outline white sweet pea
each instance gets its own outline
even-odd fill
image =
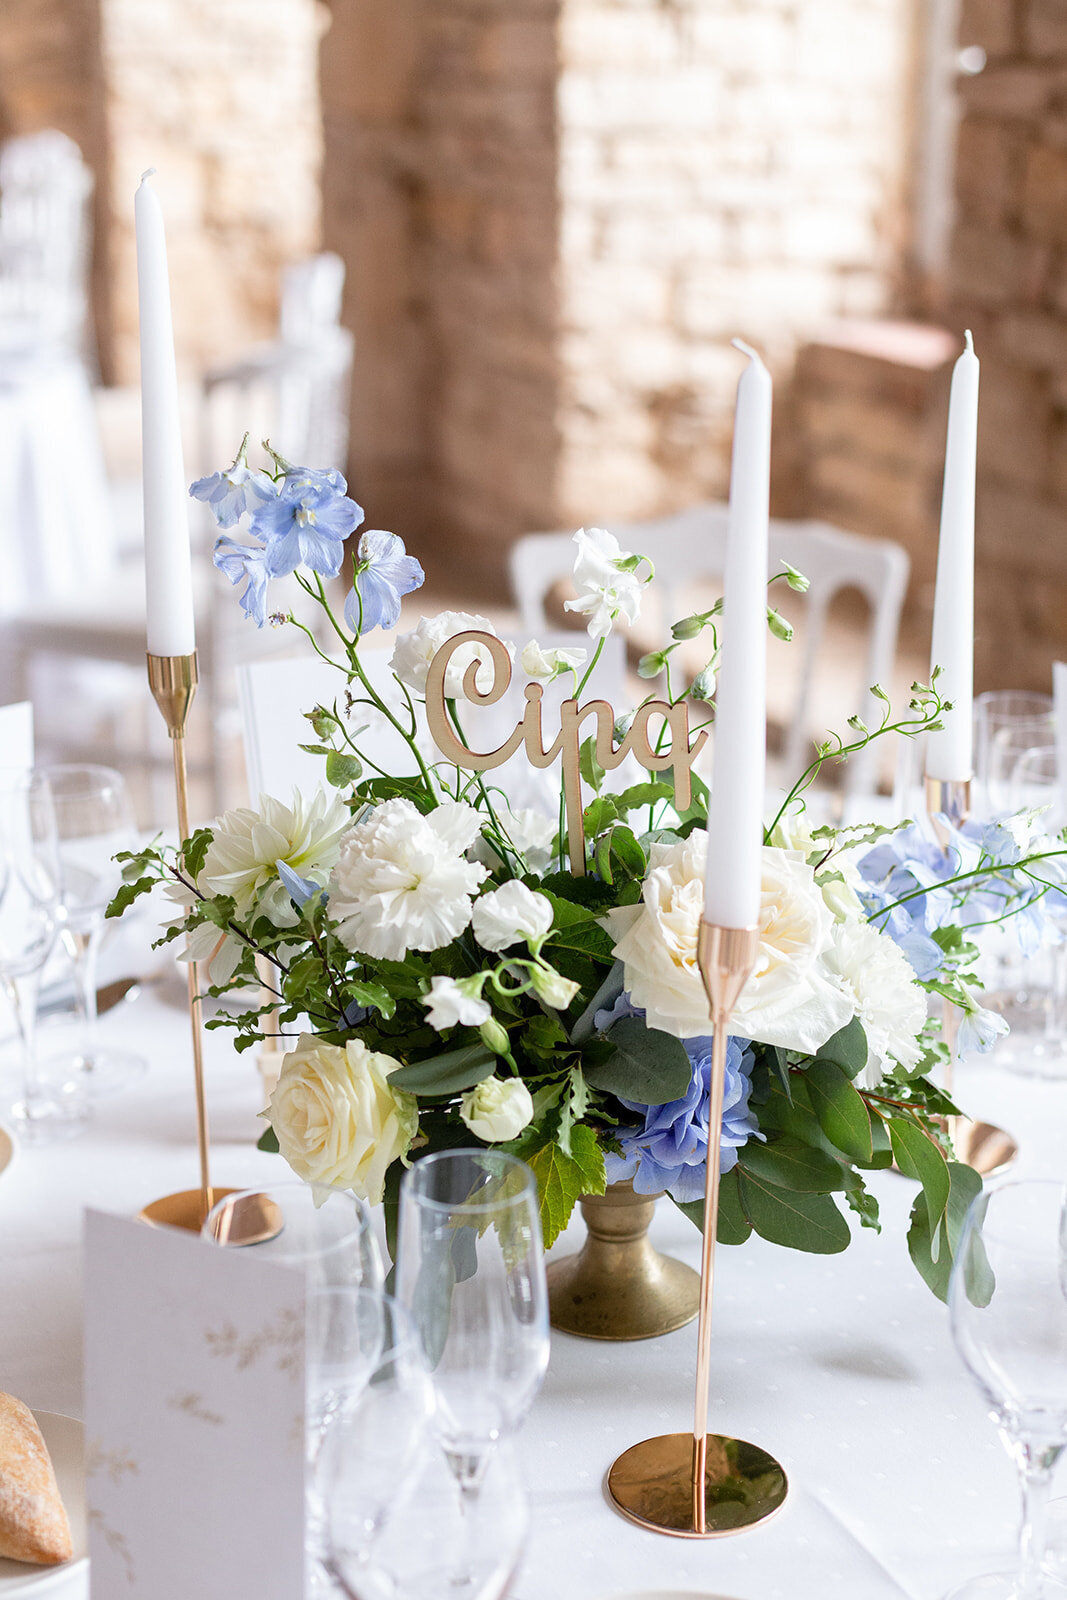
[[[456,1025],[482,1026],[492,1015],[490,1006],[480,997],[480,979],[455,980],[444,975],[432,978],[427,998],[426,1011],[427,1019],[438,1032]]]
[[[422,618],[412,631],[398,636],[390,662],[392,670],[401,683],[418,694],[424,695],[429,666],[438,649],[457,634],[468,631],[480,631],[496,636],[496,630],[488,620],[480,615],[447,611],[430,618]],[[480,663],[476,681],[479,690],[485,691],[491,686],[493,671],[487,652],[474,642],[457,649],[451,656],[445,678],[445,695],[450,698],[462,697],[464,673],[472,662]]]
[[[584,666],[589,654],[585,649],[553,648],[545,649],[535,640],[530,640],[521,653],[521,665],[528,677],[542,681],[550,681],[567,671],[578,672]]]
[[[519,1078],[501,1079],[494,1076],[484,1080],[461,1098],[459,1117],[473,1134],[487,1143],[507,1142],[515,1138],[531,1121],[534,1111],[532,1098],[524,1082]]]
[[[580,987],[578,983],[567,979],[554,968],[543,962],[537,962],[530,972],[532,986],[536,994],[548,1005],[557,1010],[564,1010],[572,1003]]]
[[[475,937],[484,950],[501,952],[523,940],[530,946],[540,943],[551,929],[553,918],[552,905],[545,896],[531,890],[517,879],[512,879],[499,888],[485,893],[474,903],[471,921]]]
[[[337,921],[338,936],[347,949],[381,959],[402,960],[409,950],[433,951],[449,944],[470,924],[472,897],[487,873],[483,865],[466,860],[466,853],[481,831],[479,813],[463,802],[446,802],[424,817],[409,799],[393,799],[376,808],[370,818],[350,829],[343,837],[339,859],[330,881],[329,916]]]
[[[916,1068],[923,1052],[918,1040],[927,1016],[926,994],[915,981],[913,970],[900,948],[862,919],[848,918],[836,924],[833,934],[833,945],[825,961],[829,972],[834,975],[850,1001],[867,1037],[868,1062],[855,1081],[860,1088],[875,1089],[897,1063],[909,1070]]]
[[[350,1039],[343,1048],[328,1044],[311,1035],[301,1035],[296,1050],[285,1055],[278,1082],[265,1113],[277,1136],[280,1152],[298,1176],[315,1185],[348,1189],[375,1205],[382,1200],[387,1168],[397,1159],[406,1157],[418,1127],[418,1106],[414,1095],[389,1087],[389,1075],[401,1065],[394,1057],[372,1051],[360,1040]]]
[[[506,840],[521,857],[530,872],[539,876],[548,872],[554,856],[558,821],[528,807],[515,811],[498,801],[494,808],[497,822]],[[483,834],[475,843],[472,854],[495,871],[504,865],[501,856]]]
[[[609,634],[614,623],[620,616],[631,623],[639,616],[641,591],[652,575],[651,565],[642,557],[649,570],[641,577],[632,569],[633,557],[621,549],[615,537],[606,530],[597,528],[586,530],[582,528],[573,536],[579,550],[574,569],[574,583],[578,597],[565,603],[564,609],[587,617],[587,631],[593,639]]]
[[[754,969],[732,1014],[731,1031],[739,1037],[812,1053],[852,1018],[854,1006],[826,969],[824,958],[831,945],[833,920],[806,861],[792,852],[766,847],[763,852],[759,950]],[[697,961],[697,939],[703,910],[707,833],[698,829],[683,841],[653,846],[640,906],[615,909],[605,919],[615,940],[615,953],[624,963],[624,984],[634,1004],[646,1010],[648,1024],[684,1039],[708,1034],[709,1006]]]

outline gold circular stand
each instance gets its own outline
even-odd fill
[[[656,1251],[647,1236],[655,1207],[655,1198],[634,1194],[631,1182],[610,1185],[603,1196],[583,1196],[580,1205],[589,1235],[580,1253],[547,1265],[550,1319],[552,1328],[586,1338],[616,1341],[638,1340],[658,1336],[682,1327],[698,1316],[700,1277],[693,1269]]]
[[[606,1479],[609,1495],[616,1508],[630,1520],[648,1529],[687,1538],[723,1537],[743,1531],[768,1519],[779,1510],[788,1493],[788,1480],[780,1464],[764,1450],[750,1443],[716,1434],[708,1434],[704,1491],[704,1528],[698,1528],[693,1485],[694,1440],[692,1433],[676,1433],[647,1439],[627,1449],[613,1464]]]
[[[138,1219],[157,1226],[162,1225],[181,1228],[198,1233],[206,1217],[203,1200],[203,1191],[198,1188],[168,1195],[149,1203],[138,1213]],[[223,1188],[211,1188],[212,1203],[236,1190]]]
[[[949,1132],[956,1155],[960,1161],[972,1167],[983,1177],[998,1175],[1009,1168],[1018,1154],[1018,1146],[1013,1137],[998,1126],[964,1116],[949,1118]]]

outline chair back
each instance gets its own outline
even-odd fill
[[[870,721],[876,709],[868,687],[891,680],[901,613],[910,567],[908,554],[895,543],[848,533],[822,522],[772,519],[769,532],[769,570],[772,577],[784,561],[809,578],[800,659],[792,684],[783,748],[783,768],[791,782],[812,757],[814,675],[825,643],[828,612],[833,597],[844,589],[857,589],[867,602],[869,613],[862,685],[857,691],[852,709]],[[708,502],[674,514],[613,529],[623,548],[647,555],[654,565],[665,642],[672,622],[694,610],[692,587],[703,580],[721,584],[725,561],[729,513],[726,503]],[[523,627],[536,634],[549,625],[548,600],[569,587],[576,549],[571,534],[559,532],[524,536],[515,543],[509,557],[512,593]],[[866,752],[846,764],[843,788],[848,798],[873,791],[875,783],[875,753]]]
[[[34,360],[49,351],[86,353],[88,321],[88,280],[91,239],[89,211],[94,179],[75,142],[55,129],[10,139],[0,150],[0,354]]]

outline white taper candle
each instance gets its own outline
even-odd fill
[[[954,708],[943,716],[944,727],[927,735],[926,776],[943,781],[967,781],[972,775],[975,481],[976,477],[979,364],[968,329],[965,349],[956,362],[951,382],[931,650],[931,673],[936,665],[943,669],[937,685],[942,697],[951,701]]]
[[[144,501],[147,651],[155,655],[176,655],[192,653],[195,643],[187,490],[183,458],[164,224],[159,201],[150,181],[154,168],[144,174],[135,198],[141,372],[143,497]]]
[[[732,458],[728,541],[725,567],[720,666],[717,683],[712,788],[709,805],[705,919],[726,928],[749,928],[759,922],[766,741],[766,595],[772,392],[771,377],[756,352],[735,339],[734,344],[748,356],[749,364],[738,383]]]

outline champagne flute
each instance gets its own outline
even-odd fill
[[[49,786],[56,823],[61,942],[71,961],[83,1034],[81,1052],[67,1063],[83,1080],[86,1092],[95,1096],[120,1091],[144,1071],[147,1063],[141,1056],[99,1045],[96,996],[98,959],[105,928],[105,909],[119,886],[122,874],[113,857],[118,850],[130,848],[137,842],[134,815],[124,779],[118,771],[99,765],[69,765],[45,766],[40,773]]]
[[[405,1174],[401,1184],[396,1295],[410,1309],[429,1363],[436,1397],[438,1430],[466,1512],[468,1532],[472,1535],[478,1499],[496,1444],[516,1430],[540,1387],[549,1357],[546,1285],[536,1183],[527,1165],[502,1152],[485,1148],[442,1151],[422,1158]],[[453,1587],[470,1586],[473,1566],[468,1563],[468,1579],[456,1577]]]
[[[1067,1185],[1053,1180],[1026,1180],[1004,1184],[979,1195],[969,1209],[953,1266],[949,1295],[951,1329],[959,1354],[987,1402],[1006,1449],[1018,1468],[1024,1499],[1017,1572],[986,1575],[955,1588],[947,1600],[1050,1600],[1067,1592],[1043,1572],[1047,1503],[1053,1468],[1067,1444]]]
[[[23,1081],[21,1098],[12,1106],[11,1115],[22,1142],[32,1144],[75,1136],[84,1126],[87,1107],[75,1084],[46,1083],[39,1070],[36,1047],[36,1011],[42,971],[54,946],[58,923],[56,835],[50,790],[37,772],[0,778],[0,980],[14,1011],[21,1046]]]

